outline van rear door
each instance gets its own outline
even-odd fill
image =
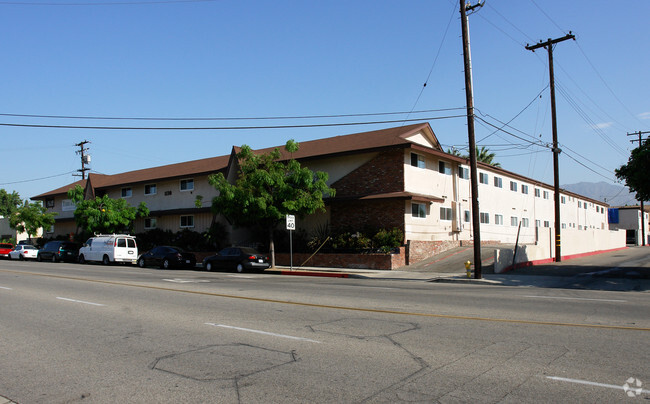
[[[128,262],[135,263],[137,259],[138,253],[136,242],[134,238],[129,238],[121,237],[116,239],[114,251],[114,262]]]

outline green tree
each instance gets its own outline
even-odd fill
[[[137,217],[145,217],[149,215],[149,210],[143,201],[137,208],[130,205],[123,199],[111,199],[106,195],[89,200],[84,200],[84,191],[82,187],[78,185],[68,191],[68,196],[76,206],[74,216],[76,224],[84,231],[91,233],[114,233],[122,231],[127,231],[131,232],[133,228],[133,223]]]
[[[488,149],[484,146],[483,145],[480,149],[476,149],[477,161],[485,163],[496,167],[500,167],[500,163],[496,162],[493,162],[494,156],[495,158],[495,153],[490,153]]]
[[[22,201],[19,195],[16,191],[9,193],[4,189],[0,189],[0,216],[8,218],[13,213],[22,205]]]
[[[50,228],[55,222],[54,217],[57,213],[48,213],[46,208],[39,202],[30,203],[25,201],[24,205],[20,207],[13,213],[9,217],[10,227],[20,232],[25,232],[28,234],[30,241],[32,236],[37,236],[40,228]]]
[[[459,150],[454,147],[450,147],[452,148],[448,148],[446,153],[449,154],[460,157],[464,157],[460,152]]]
[[[650,173],[650,139],[646,139],[645,141],[632,151],[627,163],[619,168],[615,170],[615,174],[618,179],[623,180],[631,192],[635,192],[637,200],[642,201],[646,201],[650,200],[650,182],[648,179],[648,173]]]
[[[323,194],[334,196],[335,191],[327,186],[328,175],[324,172],[313,172],[309,169],[301,166],[297,160],[280,161],[281,154],[278,148],[267,154],[255,154],[249,146],[244,145],[238,154],[239,174],[234,184],[229,183],[222,173],[213,174],[209,178],[210,183],[220,194],[212,199],[212,209],[214,214],[222,214],[231,224],[243,227],[260,226],[268,235],[271,264],[275,266],[273,231],[285,218],[288,213],[301,217],[324,209]],[[300,145],[291,139],[285,146],[285,150],[290,153],[296,152]]]

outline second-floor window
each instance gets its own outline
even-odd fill
[[[439,172],[442,174],[451,175],[451,166],[442,161],[439,161]]]
[[[144,188],[144,194],[147,195],[155,195],[157,192],[157,188],[156,184],[146,184]]]
[[[502,188],[502,178],[500,177],[496,177],[495,175],[494,180],[494,186],[500,188]]]
[[[183,191],[192,191],[194,188],[194,183],[193,179],[185,179],[180,181],[180,190]]]
[[[523,194],[527,194],[529,193],[528,189],[528,185],[523,185],[522,183],[521,189]]]
[[[488,174],[484,173],[479,173],[479,182],[483,184],[488,184]]]
[[[124,198],[130,198],[132,195],[132,189],[129,187],[125,188],[122,188],[121,191],[121,197]]]
[[[458,171],[459,178],[464,179],[469,179],[469,169],[465,167],[459,166]]]
[[[76,205],[70,199],[66,199],[62,201],[62,211],[73,211],[76,209]]]
[[[411,166],[417,167],[420,168],[426,168],[424,157],[415,153],[411,153]]]
[[[510,181],[510,189],[511,191],[515,191],[516,193],[517,189],[517,183],[513,181]]]

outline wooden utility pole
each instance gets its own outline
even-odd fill
[[[558,146],[557,133],[557,120],[556,115],[555,92],[553,62],[553,45],[560,42],[570,39],[575,39],[575,36],[570,33],[563,37],[555,39],[549,39],[544,42],[541,41],[534,45],[527,45],[525,48],[532,51],[541,47],[547,48],[549,59],[550,93],[552,118],[553,146],[554,182],[555,227],[555,262],[561,262],[561,230],[560,207],[559,169],[559,154],[561,151]]]
[[[643,197],[642,199],[641,197],[640,204],[641,215],[642,231],[642,246],[646,245],[645,219],[644,204]],[[627,136],[634,136],[638,135],[639,148],[642,144],[642,134],[646,134],[650,133],[650,131],[644,131],[646,132],[639,131],[635,133],[628,133]],[[632,144],[633,143],[638,140],[631,140]]]
[[[89,150],[83,146],[87,145],[86,144],[90,143],[91,142],[86,140],[74,145],[80,148],[80,150],[75,152],[81,156],[81,169],[80,169],[76,171],[81,172],[82,179],[85,179],[85,173],[90,170],[90,168],[85,166],[90,162],[90,156],[85,154],[85,152]]]
[[[478,193],[478,183],[477,162],[474,127],[473,98],[470,45],[467,12],[483,6],[483,3],[478,3],[474,5],[465,4],[464,0],[460,0],[460,7],[462,30],[464,64],[467,117],[469,148],[471,190],[472,202],[472,212],[474,255],[474,279],[482,279],[481,243],[480,236],[480,217]]]

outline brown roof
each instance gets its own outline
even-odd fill
[[[413,144],[405,139],[421,130],[427,132],[435,139],[434,134],[428,123],[422,123],[398,127],[302,142],[297,153],[289,154],[282,146],[277,146],[282,155],[282,159],[304,159],[349,153],[364,150],[374,150],[399,145],[408,145]],[[167,178],[182,177],[210,173],[226,169],[232,154],[227,155],[162,166],[111,175],[93,174],[91,181],[94,188],[99,189],[128,184],[139,183]],[[76,185],[85,187],[86,181],[81,180],[60,188],[32,197],[32,199],[42,199],[56,195],[64,194]],[[256,153],[265,153],[277,147],[255,150]],[[238,152],[241,148],[234,146],[233,151]]]

